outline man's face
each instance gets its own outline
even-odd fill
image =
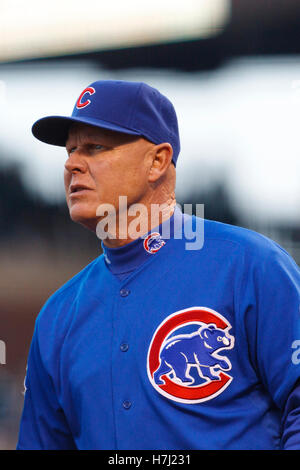
[[[145,139],[102,129],[83,124],[76,124],[71,127],[66,145],[68,158],[65,164],[64,179],[67,203],[72,220],[82,224],[95,231],[98,220],[96,213],[99,204],[112,204],[118,213],[119,201],[119,196],[127,196],[128,207],[132,204],[146,200],[149,187],[147,178],[150,159],[148,158],[149,152],[154,145]]]

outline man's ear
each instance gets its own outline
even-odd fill
[[[169,167],[172,161],[173,151],[172,146],[167,142],[156,145],[151,149],[152,153],[152,163],[151,167],[149,171],[148,179],[150,183],[156,182],[161,176],[163,176]]]

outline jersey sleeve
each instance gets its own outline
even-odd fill
[[[37,320],[29,353],[25,385],[24,406],[20,426],[17,450],[71,450],[76,448],[65,417],[56,397],[54,385],[50,376],[44,367],[40,352],[38,337],[38,322]]]
[[[289,394],[300,377],[300,361],[293,361],[295,341],[300,340],[300,272],[299,268],[292,258],[280,247],[275,244],[270,249],[257,253],[255,265],[246,270],[240,294],[243,315],[247,331],[250,358],[260,380],[269,393],[278,408],[283,409]]]
[[[299,379],[294,388],[288,397],[284,410],[282,421],[282,448],[285,450],[300,450],[300,381]]]

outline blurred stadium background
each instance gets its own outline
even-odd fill
[[[23,383],[29,346],[36,316],[46,299],[60,286],[100,253],[100,242],[95,236],[69,220],[65,204],[62,179],[65,150],[36,142],[30,131],[32,123],[41,116],[52,114],[70,115],[77,95],[91,82],[98,79],[142,80],[159,89],[172,100],[177,111],[181,133],[182,149],[177,172],[177,200],[181,203],[205,203],[205,217],[254,229],[276,240],[300,263],[300,163],[299,152],[300,82],[300,2],[296,0],[173,0],[143,2],[135,0],[102,2],[91,0],[85,5],[76,0],[36,1],[0,0],[0,299],[0,339],[6,343],[6,364],[0,364],[0,449],[14,449],[17,441],[18,427],[23,404]]]

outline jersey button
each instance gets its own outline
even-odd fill
[[[127,352],[129,348],[129,345],[126,343],[122,343],[120,346],[121,351],[123,352]]]
[[[124,409],[129,410],[132,405],[132,404],[129,400],[125,400],[123,403],[123,405]]]
[[[120,295],[123,297],[125,297],[129,295],[130,294],[130,290],[128,289],[123,288],[123,289],[120,290]]]

